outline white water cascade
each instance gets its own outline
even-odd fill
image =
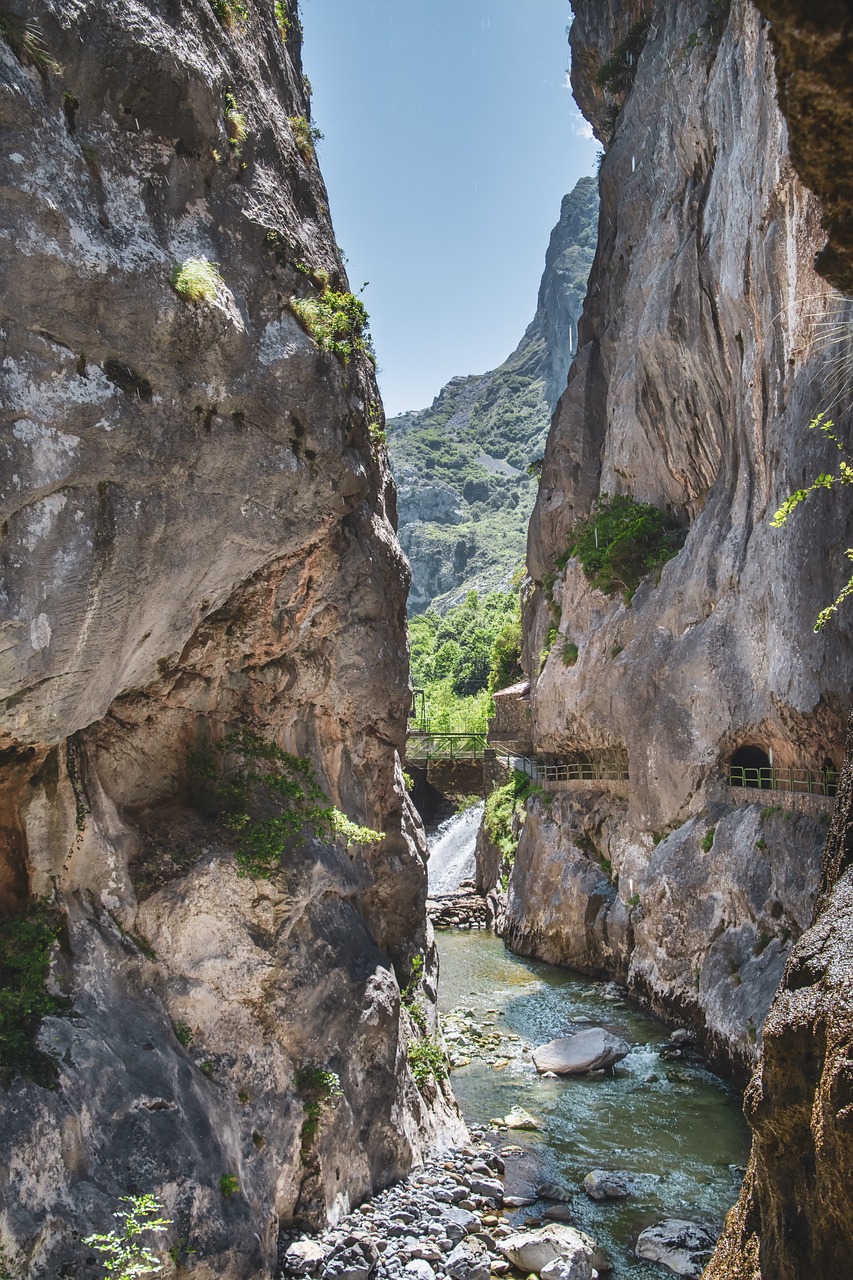
[[[477,834],[483,814],[483,801],[444,821],[429,839],[428,887],[431,896],[454,893],[464,879],[473,878],[475,871],[475,851]]]

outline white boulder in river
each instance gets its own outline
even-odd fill
[[[602,1028],[591,1028],[569,1037],[554,1040],[534,1050],[532,1058],[539,1073],[552,1072],[558,1075],[579,1074],[610,1067],[628,1054],[630,1047],[626,1041]]]
[[[692,1278],[700,1277],[703,1269],[710,1257],[717,1238],[715,1233],[705,1225],[677,1219],[666,1219],[640,1233],[636,1247],[638,1257],[662,1264],[677,1275]]]
[[[561,1224],[555,1223],[533,1230],[521,1231],[501,1239],[498,1243],[499,1250],[513,1266],[527,1273],[547,1274],[552,1280],[592,1280],[595,1245],[589,1237],[574,1228]],[[561,1264],[548,1271],[550,1264]]]

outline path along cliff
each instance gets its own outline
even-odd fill
[[[131,5],[45,0],[4,12],[0,33],[3,233],[2,617],[0,621],[0,911],[5,975],[21,936],[50,958],[47,996],[22,982],[15,1035],[45,1013],[38,1038],[0,1091],[0,1238],[8,1265],[34,1278],[89,1274],[79,1236],[111,1227],[121,1194],[154,1192],[173,1223],[167,1243],[193,1250],[193,1275],[227,1280],[273,1273],[280,1224],[336,1219],[373,1188],[407,1172],[427,1145],[459,1134],[461,1125],[437,1088],[428,1107],[407,1069],[406,1038],[416,1034],[399,1002],[414,956],[424,958],[424,1002],[431,1020],[435,961],[425,916],[425,841],[404,789],[399,761],[408,709],[405,610],[408,571],[395,536],[395,494],[381,438],[381,408],[359,305],[348,290],[314,150],[296,4],[153,0]],[[306,837],[272,876],[239,875],[234,833],[196,805],[187,755],[244,727],[306,763],[331,805],[382,835],[378,844]]]

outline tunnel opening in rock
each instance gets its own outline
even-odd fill
[[[731,756],[729,770],[730,785],[758,789],[772,789],[772,766],[770,756],[762,747],[750,744],[739,747]]]

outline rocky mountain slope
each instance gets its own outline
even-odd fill
[[[832,465],[834,446],[807,425],[822,406],[833,377],[832,356],[820,342],[823,321],[834,322],[844,304],[812,266],[824,239],[819,206],[790,167],[768,31],[753,3],[595,4],[577,0],[572,34],[574,90],[603,143],[599,243],[580,329],[580,347],[552,425],[528,546],[530,584],[525,598],[526,666],[532,680],[533,747],[546,759],[590,762],[629,781],[574,787],[532,803],[509,892],[508,937],[515,948],[595,972],[618,973],[655,1008],[693,1026],[720,1063],[743,1077],[756,1061],[764,1018],[793,942],[810,923],[831,800],[733,791],[726,785],[729,763],[740,749],[759,751],[779,769],[812,769],[812,786],[841,764],[849,691],[850,621],[815,635],[812,621],[846,578],[843,552],[853,532],[847,502],[826,492],[780,532],[769,524],[783,497]],[[679,553],[610,595],[593,587],[573,549],[576,526],[605,494],[621,494],[663,510],[681,529]],[[630,560],[631,534],[619,553]]]
[[[552,412],[564,388],[577,341],[577,327],[595,246],[598,198],[596,180],[584,177],[562,201],[560,218],[551,235],[534,318],[514,353],[498,368],[483,375],[453,378],[426,410],[406,413],[388,421],[389,450],[397,482],[401,542],[412,567],[409,613],[420,613],[438,598],[438,608],[460,601],[468,591],[505,589],[523,560],[527,525],[536,492],[527,468],[541,456]]]
[[[90,1274],[80,1235],[111,1228],[120,1195],[154,1192],[174,1223],[165,1242],[191,1250],[198,1280],[271,1275],[280,1223],[336,1219],[371,1188],[408,1170],[427,1142],[459,1127],[434,1086],[426,1104],[406,1067],[406,1038],[414,1034],[397,987],[417,954],[425,955],[428,1005],[433,959],[424,915],[425,847],[399,771],[408,705],[405,624],[407,569],[395,536],[394,488],[384,451],[374,440],[380,411],[374,374],[336,246],[312,140],[294,4],[153,0],[118,7],[95,0],[43,0],[2,16],[3,400],[0,788],[0,928],[5,988],[16,987],[18,1024],[3,1023],[3,1087],[0,1091],[0,1239],[8,1266],[33,1278]],[[330,837],[291,842],[283,868],[269,877],[239,874],[234,833],[199,805],[188,754],[242,726],[309,763],[331,804],[382,834],[380,843],[346,845]],[[51,956],[47,998],[37,969],[18,974],[21,937]],[[43,1012],[37,1048],[26,1043]],[[10,1045],[26,1069],[10,1070]]]

